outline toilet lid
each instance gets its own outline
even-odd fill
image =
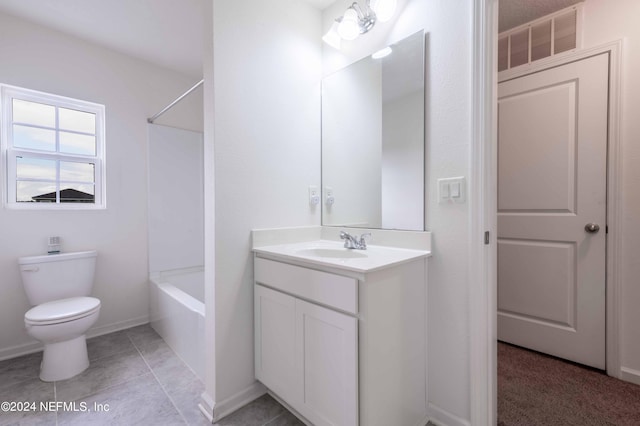
[[[25,321],[31,324],[46,324],[65,322],[84,317],[100,309],[100,300],[93,297],[74,297],[65,299],[57,300],[38,305],[29,310],[25,315]]]

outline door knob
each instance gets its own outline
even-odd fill
[[[600,229],[599,225],[594,223],[589,223],[585,225],[585,231],[589,233],[597,233]]]

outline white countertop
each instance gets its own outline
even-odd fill
[[[403,263],[431,256],[431,252],[427,250],[420,250],[388,247],[373,245],[368,245],[366,250],[355,250],[345,249],[341,241],[318,240],[312,241],[256,247],[252,249],[258,256],[270,258],[276,260],[289,261],[362,273],[371,272],[387,268]],[[321,256],[324,251],[331,256]],[[343,252],[345,257],[340,257]]]

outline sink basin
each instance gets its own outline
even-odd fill
[[[301,256],[314,257],[329,258],[338,259],[361,258],[367,257],[367,254],[361,251],[353,250],[349,249],[331,248],[310,248],[306,249],[297,250],[296,253]]]

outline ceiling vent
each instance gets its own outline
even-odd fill
[[[580,3],[498,34],[498,71],[500,72],[531,64],[536,61],[563,53],[572,52],[581,47],[582,8],[584,4]]]

